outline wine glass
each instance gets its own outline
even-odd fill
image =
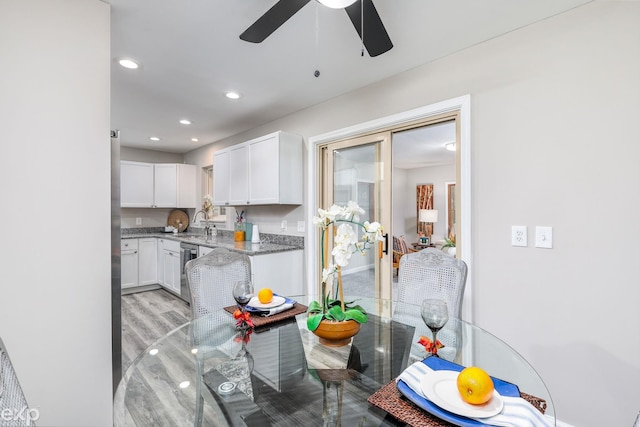
[[[448,312],[448,307],[446,301],[437,299],[427,299],[422,302],[421,309],[421,315],[423,320],[432,332],[433,338],[432,354],[437,356],[437,344],[436,337],[438,332],[447,322],[449,317]]]
[[[243,315],[246,310],[246,306],[251,299],[254,295],[254,289],[252,281],[236,281],[233,288],[233,296],[238,305],[243,313]]]

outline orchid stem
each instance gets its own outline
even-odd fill
[[[337,270],[338,274],[338,286],[339,296],[341,304],[341,308],[344,313],[345,307],[342,282],[341,272],[341,268],[339,266]]]

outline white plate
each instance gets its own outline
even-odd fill
[[[424,376],[421,380],[421,388],[426,397],[439,407],[455,414],[468,417],[479,418],[485,418],[493,416],[501,412],[503,407],[503,401],[499,393],[494,390],[493,396],[488,402],[482,405],[472,405],[463,401],[457,388],[457,379],[459,372],[447,370],[436,370]]]
[[[264,304],[259,301],[258,297],[254,297],[249,301],[248,306],[260,309],[268,309],[277,307],[285,303],[285,298],[280,296],[274,296],[271,302]]]

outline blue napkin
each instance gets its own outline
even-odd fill
[[[245,310],[253,314],[260,315],[266,317],[291,309],[295,305],[296,301],[285,297],[285,301],[282,305],[269,309],[264,309],[254,307],[247,305]],[[274,293],[274,296],[281,296],[279,295]]]
[[[397,380],[397,387],[402,394],[418,406],[441,419],[452,423],[458,426],[471,427],[488,425],[501,426],[515,426],[519,427],[532,426],[548,426],[555,425],[553,418],[543,415],[527,401],[521,398],[518,386],[493,377],[494,386],[503,399],[504,407],[501,413],[489,418],[477,419],[470,418],[449,412],[434,404],[423,395],[420,385],[420,378],[432,370],[450,370],[460,372],[464,367],[437,357],[429,357],[421,362],[416,362],[401,373]]]

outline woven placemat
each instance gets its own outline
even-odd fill
[[[394,379],[368,398],[369,403],[382,409],[400,421],[412,426],[436,427],[445,426],[453,426],[455,425],[443,420],[442,420],[420,408],[401,394]],[[521,393],[521,397],[530,402],[535,407],[543,413],[546,409],[546,401],[537,397],[529,395],[525,393]]]
[[[308,307],[302,304],[296,302],[292,308],[288,310],[276,314],[271,316],[265,317],[259,315],[251,314],[251,318],[256,328],[267,325],[275,323],[283,320],[291,318],[299,314],[303,313],[307,311]],[[237,309],[236,305],[224,307],[224,310],[232,314]]]

